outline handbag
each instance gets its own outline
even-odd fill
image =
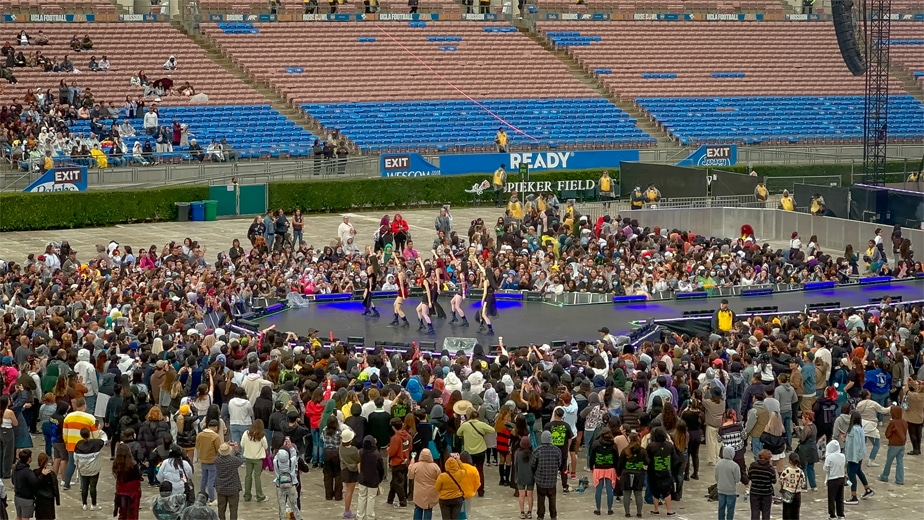
[[[193,483],[185,473],[185,469],[183,471],[184,493],[186,500],[187,505],[191,505],[195,503],[196,494],[195,491],[195,487]]]
[[[274,468],[272,452],[268,448],[265,452],[265,456],[262,463],[262,469],[265,471],[273,472]]]
[[[435,427],[433,433],[433,437],[428,443],[428,448],[431,453],[433,460],[437,461],[441,459],[441,451],[439,450],[435,441],[438,431]]]
[[[795,496],[795,492],[784,489],[781,483],[780,494],[781,492],[781,499],[783,503],[788,504],[792,503]],[[802,482],[802,476],[800,473],[795,488],[799,489]]]

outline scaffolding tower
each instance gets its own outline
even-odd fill
[[[887,161],[889,90],[891,0],[866,0],[862,11],[867,63],[864,115],[864,184],[882,186],[885,182],[885,170]]]

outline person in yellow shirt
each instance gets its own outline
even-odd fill
[[[507,208],[510,212],[511,216],[518,221],[522,221],[524,217],[524,208],[522,203],[518,199],[517,192],[512,192],[511,196],[508,203]]]
[[[445,471],[438,476],[434,485],[434,488],[438,495],[441,513],[444,518],[458,518],[463,506],[464,498],[464,494],[462,486],[462,482],[466,480],[466,470],[460,462],[454,458],[448,457],[445,463]]]
[[[492,177],[492,188],[494,192],[494,197],[495,207],[501,207],[501,198],[506,182],[507,175],[505,170],[506,164],[501,164],[499,168],[494,173]]]
[[[52,154],[51,151],[47,151],[44,158],[43,163],[43,171],[47,171],[54,167],[54,162],[52,158]]]
[[[97,167],[100,168],[108,168],[108,160],[105,154],[100,150],[99,145],[94,145],[93,149],[90,151],[90,155],[95,159]]]
[[[496,148],[498,153],[507,153],[508,140],[508,136],[505,131],[503,127],[498,129],[495,139]]]
[[[756,186],[754,190],[754,195],[757,201],[758,202],[763,203],[767,201],[769,193],[763,181],[759,181]]]
[[[605,169],[598,183],[600,198],[604,203],[604,207],[608,208],[613,200],[615,199],[614,184],[608,172]]]
[[[784,190],[782,196],[780,200],[780,209],[787,211],[794,211],[796,206],[796,202],[793,196],[791,196],[788,190]]]
[[[641,209],[644,204],[644,195],[639,186],[636,186],[630,195],[630,205],[631,209]]]
[[[478,470],[473,461],[472,455],[467,452],[460,453],[460,462],[462,467],[465,471],[465,478],[460,483],[463,491],[464,499],[464,508],[467,518],[472,518],[471,514],[474,507],[474,497],[477,493],[480,497],[484,497],[483,480]]]
[[[644,194],[646,204],[655,204],[659,202],[661,197],[661,192],[655,187],[654,183],[650,183]]]

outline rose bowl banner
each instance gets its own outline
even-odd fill
[[[639,150],[612,150],[608,151],[564,151],[464,154],[441,155],[439,161],[440,175],[483,174],[493,173],[502,163],[508,171],[516,171],[521,164],[526,164],[531,172],[614,168],[618,168],[620,162],[637,162],[639,158]]]

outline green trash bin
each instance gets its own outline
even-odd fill
[[[203,202],[205,206],[205,221],[215,221],[217,217],[218,200],[205,200],[201,202]]]
[[[177,222],[185,222],[189,221],[190,213],[190,202],[174,202],[177,207]]]

